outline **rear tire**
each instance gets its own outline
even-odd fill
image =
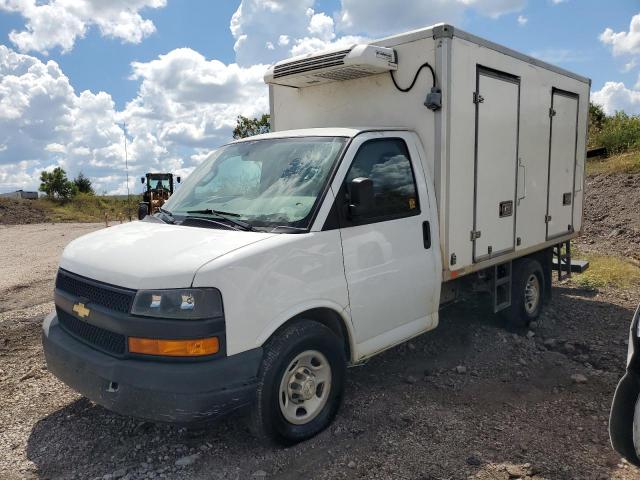
[[[343,394],[346,360],[342,341],[329,329],[316,321],[302,320],[286,328],[266,344],[263,359],[258,376],[258,385],[251,415],[251,427],[254,433],[263,440],[286,445],[294,444],[310,438],[324,430],[332,421],[340,406]]]
[[[513,270],[511,300],[511,305],[508,309],[504,311],[504,316],[509,325],[516,328],[525,328],[540,315],[542,309],[544,294],[544,277],[542,268],[540,264],[537,260],[530,258],[525,258],[517,261],[513,262]]]
[[[145,218],[148,215],[149,209],[148,205],[145,203],[140,203],[138,207],[138,219],[141,220]]]

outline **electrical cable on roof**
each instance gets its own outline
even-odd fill
[[[409,87],[405,88],[400,87],[397,82],[394,75],[394,71],[391,70],[390,73],[394,86],[400,91],[404,93],[409,92],[414,86],[419,76],[419,75],[423,68],[428,68],[431,72],[433,83],[434,88],[437,86],[436,75],[434,69],[427,61],[420,66],[415,75]]]

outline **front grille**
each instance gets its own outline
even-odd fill
[[[63,270],[59,270],[56,280],[56,288],[77,297],[80,297],[88,300],[88,302],[97,304],[109,309],[123,313],[128,313],[130,309],[136,291],[104,285],[100,285],[96,282],[90,281],[81,277],[73,275]]]
[[[124,335],[118,334],[102,328],[92,325],[77,318],[60,309],[57,309],[58,320],[60,325],[66,332],[80,340],[104,352],[116,355],[124,355],[126,351],[126,339]]]

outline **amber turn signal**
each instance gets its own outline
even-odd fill
[[[219,341],[217,337],[183,340],[149,339],[145,338],[129,337],[128,342],[129,352],[141,354],[163,356],[188,357],[210,355],[217,353],[219,350]]]

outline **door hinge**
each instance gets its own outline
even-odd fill
[[[473,103],[478,104],[483,103],[484,101],[484,97],[477,92],[474,92],[473,95]]]
[[[555,110],[552,108],[550,108],[549,111],[549,115],[550,117],[554,117],[556,114],[556,110]]]
[[[473,241],[481,237],[481,231],[476,231],[474,230],[470,232],[470,240]]]
[[[545,215],[545,223],[549,223],[552,219],[552,216],[548,215]]]

